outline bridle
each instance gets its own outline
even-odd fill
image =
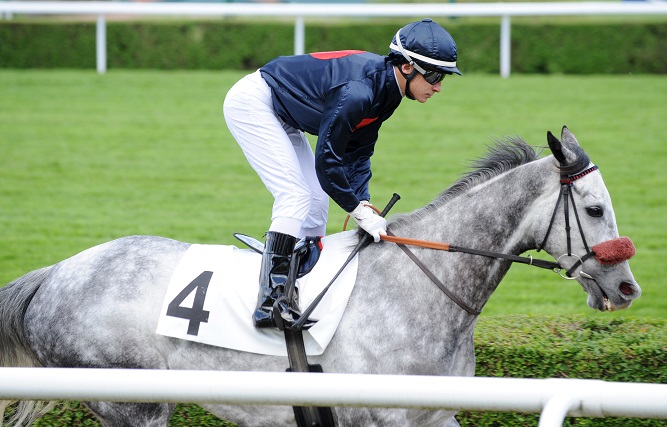
[[[447,288],[417,257],[406,245],[417,246],[453,252],[460,252],[494,258],[499,258],[547,269],[551,269],[563,278],[572,280],[581,277],[592,279],[590,275],[581,270],[577,276],[573,276],[574,271],[588,259],[596,255],[587,244],[574,199],[572,188],[575,181],[597,170],[597,165],[591,167],[574,175],[562,175],[560,180],[561,188],[545,237],[537,249],[538,253],[543,249],[552,230],[561,201],[563,202],[567,240],[567,253],[559,257],[555,262],[535,259],[531,256],[525,257],[495,252],[455,246],[444,243],[398,237],[389,231],[386,235],[381,235],[382,240],[396,243],[435,284],[454,302],[465,311],[473,315],[479,315],[482,311],[471,307]],[[571,243],[569,212],[570,201],[576,218],[577,224],[586,252],[582,257],[572,254]],[[561,262],[564,257],[576,257],[576,262],[563,275]]]
[[[545,245],[552,229],[561,201],[563,202],[563,207],[567,245],[567,253],[560,256],[557,260],[559,268],[556,272],[562,277],[568,279],[576,279],[582,276],[592,278],[588,274],[582,271],[577,276],[573,276],[574,271],[588,259],[596,254],[590,249],[587,243],[576,206],[573,194],[572,188],[575,181],[597,170],[598,166],[594,165],[584,171],[574,175],[565,175],[560,177],[561,189],[546,233],[542,243],[537,247],[537,252],[541,251]],[[572,206],[580,235],[586,252],[586,254],[581,257],[572,254],[571,243],[571,233],[569,210],[570,201]],[[562,274],[561,260],[566,257],[572,257],[576,258],[576,262],[565,272],[565,275]]]

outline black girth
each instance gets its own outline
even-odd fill
[[[281,312],[277,300],[274,305],[274,318],[280,330],[284,332],[289,363],[288,372],[323,372],[321,365],[317,364],[312,365],[308,363],[303,337],[303,331],[294,328],[282,318]],[[293,406],[293,410],[298,427],[335,427],[335,423],[331,407],[297,406]],[[290,307],[295,313],[299,312],[296,289],[295,287],[299,266],[300,256],[293,256],[287,285],[286,286],[286,296]]]

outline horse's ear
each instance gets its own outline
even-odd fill
[[[558,162],[562,164],[566,163],[566,158],[564,153],[563,153],[561,141],[557,138],[549,131],[547,133],[547,141],[550,149]]]
[[[578,146],[579,144],[576,138],[572,133],[567,127],[568,126],[563,126],[561,134],[561,138],[563,145],[570,147],[574,146]]]
[[[547,133],[547,138],[549,146],[554,156],[562,166],[577,163],[577,150],[579,146],[578,142],[575,137],[566,126],[563,126],[561,134],[561,141],[550,132]]]

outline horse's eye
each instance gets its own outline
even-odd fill
[[[590,207],[587,207],[586,210],[587,214],[592,217],[602,217],[603,215],[603,211],[602,207],[598,206],[594,206]]]

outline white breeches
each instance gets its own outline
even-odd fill
[[[309,142],[303,132],[286,124],[273,111],[271,90],[258,71],[244,77],[232,87],[226,96],[223,108],[226,123],[232,135],[239,144],[251,166],[257,173],[274,198],[270,231],[275,231],[301,238],[306,236],[325,235],[329,201],[329,197],[322,189],[316,176],[314,154]]]

